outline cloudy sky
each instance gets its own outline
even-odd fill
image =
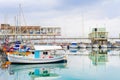
[[[120,0],[0,0],[0,23],[10,23],[11,25],[15,25],[15,22],[14,17],[18,15],[19,11],[19,4],[21,4],[25,20],[24,20],[22,16],[21,20],[22,18],[22,25],[32,25],[47,26],[53,26],[61,27],[62,31],[62,36],[67,37],[87,37],[89,32],[91,31],[91,28],[96,27],[106,27],[106,29],[109,33],[109,37],[119,37],[120,29]]]

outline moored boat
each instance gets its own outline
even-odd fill
[[[86,48],[92,48],[92,44],[88,44],[87,46],[86,44]]]
[[[33,51],[35,52],[23,53],[19,53],[18,51],[18,54],[10,54],[8,51],[7,56],[8,54],[8,60],[12,63],[51,63],[62,62],[66,62],[66,58],[65,60],[66,56],[64,55],[54,55],[56,56],[52,55],[50,54],[52,53],[47,53],[50,51],[41,51],[43,52],[39,51]]]
[[[69,46],[71,48],[78,48],[78,46],[76,42],[72,42]]]
[[[102,46],[101,44],[101,48],[107,48],[107,45],[103,44]]]
[[[78,46],[81,48],[86,48],[86,45],[82,43]]]
[[[107,44],[107,48],[113,48],[113,45],[111,44]]]
[[[31,50],[29,46],[28,48],[27,45],[20,44],[22,43],[17,41],[12,47],[12,49],[11,47],[7,53],[6,51],[8,59],[11,63],[48,63],[59,62],[66,61],[65,56],[64,54],[60,55],[53,55],[55,54],[55,50],[58,50],[63,48],[60,46],[34,46],[35,50]]]
[[[93,44],[92,48],[93,47],[94,48],[98,48],[100,46],[97,44]]]

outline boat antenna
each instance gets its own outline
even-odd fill
[[[22,37],[21,32],[22,31],[21,28],[21,4],[19,4],[19,31],[20,37],[20,41],[22,41]]]
[[[84,17],[83,10],[81,15],[82,17],[82,36],[84,39]]]
[[[8,32],[6,31],[8,28],[8,18],[7,20],[8,16],[6,14],[4,17],[4,23],[6,24],[3,25],[5,30],[3,31],[4,33],[4,40],[6,43],[6,39],[8,38]]]

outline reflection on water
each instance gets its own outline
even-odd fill
[[[63,69],[66,67],[66,63],[59,63],[57,64],[40,64],[32,65],[34,64],[30,65],[21,65],[17,64],[19,65],[12,64],[10,65],[9,70],[9,74],[13,76],[15,76],[15,80],[24,80],[22,79],[27,80],[48,80],[49,79],[50,80],[59,78],[60,76],[56,70],[60,71],[58,70]]]
[[[107,50],[101,50],[95,51],[93,50],[89,55],[90,60],[91,60],[93,65],[99,65],[104,64],[102,65],[106,64],[107,60],[108,62]]]
[[[76,48],[72,48],[74,49],[69,49],[70,52],[75,53],[79,50]]]
[[[68,60],[67,63],[48,64],[38,64],[22,65],[14,64],[10,65],[8,69],[1,69],[0,67],[0,80],[120,80],[120,75],[119,77],[120,71],[120,50],[119,48],[115,49],[100,49],[96,48],[92,49],[87,48],[89,49],[71,49],[73,50],[72,52],[70,48],[70,50],[66,50],[67,53],[69,53],[67,57]],[[84,55],[75,55],[77,54],[86,54]],[[118,54],[116,55],[110,55],[112,54]],[[69,55],[69,54],[73,54],[74,55]]]

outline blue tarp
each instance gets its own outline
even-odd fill
[[[77,43],[72,43],[72,45],[77,45]]]
[[[21,42],[20,41],[16,41],[15,44],[21,44]]]

